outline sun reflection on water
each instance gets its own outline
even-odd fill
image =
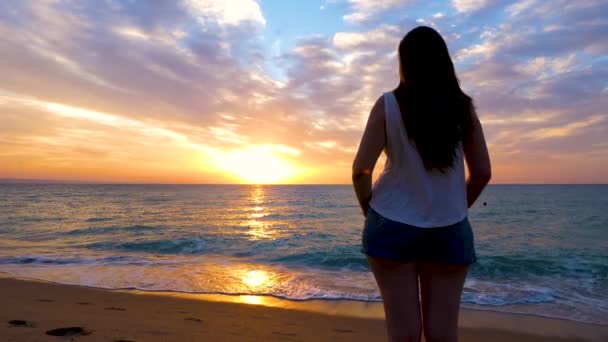
[[[248,220],[242,222],[242,225],[248,227],[246,234],[250,235],[250,240],[274,239],[277,237],[277,233],[269,221],[258,220],[268,215],[263,206],[265,201],[265,191],[264,186],[253,186],[249,196],[249,200],[254,206],[248,209],[253,212],[248,215]]]
[[[254,186],[250,195],[250,199],[254,204],[258,205],[263,203],[265,195],[264,188],[263,186],[259,185],[255,186]]]
[[[242,303],[257,305],[260,305],[264,303],[263,299],[261,296],[249,295],[243,295],[238,297]]]
[[[252,270],[247,272],[241,276],[242,282],[250,287],[256,288],[266,284],[270,279],[268,272],[263,270]]]

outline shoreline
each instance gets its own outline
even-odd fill
[[[170,341],[225,340],[244,341],[260,339],[281,341],[288,340],[350,341],[385,340],[384,324],[381,303],[318,300],[299,302],[262,296],[239,296],[195,294],[176,292],[130,290],[113,290],[77,285],[69,285],[32,279],[16,278],[3,273],[0,277],[0,290],[6,304],[0,308],[0,318],[4,321],[0,331],[0,336],[6,336],[8,341],[43,341],[53,337],[45,335],[45,331],[53,328],[80,326],[94,333],[81,338],[92,341],[124,340],[139,341]],[[525,341],[603,341],[608,340],[608,326],[522,314],[513,314],[463,308],[459,324],[462,341],[508,341],[512,340]],[[22,327],[8,324],[12,320],[23,320],[28,323]]]
[[[0,280],[8,278],[18,280],[47,283],[62,286],[73,286],[113,292],[131,293],[140,295],[161,296],[225,303],[248,304],[274,308],[279,308],[316,313],[323,313],[341,316],[361,318],[384,319],[382,303],[378,301],[370,301],[336,298],[299,300],[279,297],[271,295],[258,295],[219,293],[187,292],[173,290],[145,290],[134,288],[111,288],[88,285],[64,283],[48,280],[35,278],[15,276],[7,272],[0,271]],[[515,312],[478,308],[471,308],[461,304],[461,312],[483,313],[505,315],[521,316],[575,323],[608,328],[608,324],[573,320],[567,318],[524,312]]]

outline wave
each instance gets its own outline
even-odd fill
[[[158,226],[135,225],[131,226],[120,226],[98,227],[90,227],[88,228],[71,230],[61,234],[68,235],[96,235],[112,233],[121,232],[141,232],[146,231],[159,230],[164,227]]]
[[[494,278],[492,279],[550,276],[556,276],[560,278],[588,279],[591,275],[594,279],[608,281],[608,264],[601,262],[602,257],[597,257],[569,255],[556,258],[555,257],[539,256],[534,257],[518,255],[497,255],[493,256],[481,256],[478,261],[471,267],[471,275],[480,278]]]
[[[298,266],[311,267],[318,267],[334,269],[345,269],[357,271],[368,269],[368,264],[366,259],[357,249],[349,248],[352,246],[343,246],[342,248],[337,247],[332,251],[320,251],[297,253],[273,258],[263,259],[261,258],[256,260],[262,260],[274,263]]]
[[[0,264],[13,264],[24,265],[28,264],[35,265],[70,265],[93,264],[124,264],[137,265],[142,264],[142,260],[127,256],[110,256],[98,258],[59,257],[26,256],[23,256],[21,257],[10,257],[0,258]]]
[[[114,219],[110,217],[93,217],[85,220],[85,222],[93,223],[96,222],[101,222],[110,221]]]
[[[101,227],[93,227],[65,232],[66,235],[109,235],[117,233],[140,233],[153,232],[145,241],[138,234],[122,240],[114,238],[106,241],[100,241],[78,246],[96,250],[109,250],[163,254],[200,255],[214,253],[249,259],[257,262],[325,269],[344,269],[356,271],[368,269],[367,261],[358,244],[334,245],[335,235],[317,231],[292,233],[288,236],[265,240],[252,240],[250,236],[242,232],[228,235],[207,234],[171,239],[156,238],[164,227],[160,226],[135,225],[124,227],[119,226]],[[608,265],[603,260],[602,256],[565,255],[561,256],[535,255],[529,256],[514,254],[510,255],[480,255],[478,261],[471,266],[470,275],[478,279],[502,279],[513,280],[546,277],[561,279],[591,279],[599,283],[608,284]],[[302,241],[307,241],[306,247],[302,246]],[[330,247],[320,248],[330,243]]]
[[[476,304],[484,306],[505,306],[521,304],[532,304],[551,303],[556,301],[559,296],[559,289],[543,286],[539,284],[534,285],[530,283],[517,281],[511,282],[483,281],[470,277],[465,284],[462,299],[462,303]]]
[[[206,242],[201,239],[191,239],[185,238],[183,239],[164,240],[166,239],[155,240],[126,242],[101,242],[89,244],[84,246],[90,249],[111,250],[118,250],[138,252],[147,252],[157,254],[200,254],[205,250]]]
[[[153,204],[164,203],[173,201],[173,198],[169,197],[146,197],[142,199],[142,202],[145,204]]]
[[[281,219],[285,220],[296,219],[314,219],[330,217],[331,215],[330,213],[314,212],[296,212],[298,213],[266,214],[262,216],[261,215],[260,219]]]
[[[289,255],[290,251],[302,249],[302,241],[306,241],[309,246],[317,246],[334,238],[333,235],[316,231],[296,233],[267,240],[253,239],[248,230],[244,230],[230,234],[211,233],[205,234],[201,233],[185,237],[170,239],[163,239],[162,227],[148,226],[132,226],[130,227],[97,227],[67,232],[68,235],[101,235],[118,232],[141,232],[152,231],[150,235],[143,238],[139,236],[126,236],[121,240],[112,235],[110,239],[100,237],[101,241],[75,246],[96,250],[110,250],[140,252],[159,254],[203,254],[216,253],[228,256],[236,256],[265,257],[272,258],[278,255]]]
[[[20,218],[21,223],[22,222],[32,223],[51,222],[57,222],[66,220],[66,218],[64,217],[24,217]]]

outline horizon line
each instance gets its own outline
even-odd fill
[[[72,180],[40,179],[0,178],[0,185],[19,184],[44,185],[50,184],[57,185],[201,185],[224,186],[228,185],[257,186],[297,186],[346,185],[352,185],[352,183],[176,183],[154,182],[125,182],[119,181],[115,182],[107,181],[94,181]],[[491,183],[488,185],[608,185],[608,182],[604,183],[599,182],[595,183],[582,183]]]

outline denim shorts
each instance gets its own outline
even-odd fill
[[[468,265],[473,263],[477,260],[475,252],[473,232],[467,218],[459,222],[449,226],[434,228],[422,228],[391,220],[382,216],[370,207],[368,211],[362,236],[362,246],[361,250],[365,255],[404,262],[419,261]]]

